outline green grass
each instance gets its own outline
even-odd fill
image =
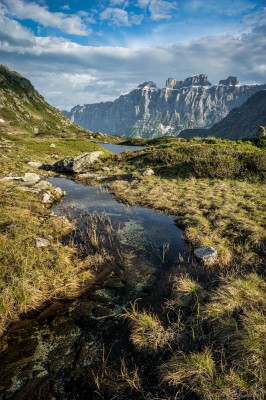
[[[0,161],[1,175],[3,176],[11,172],[15,173],[28,170],[33,170],[27,163],[30,161],[39,161],[45,164],[50,164],[55,162],[60,159],[67,157],[74,156],[84,152],[98,151],[102,151],[105,156],[109,155],[110,153],[92,141],[85,138],[67,139],[49,138],[51,139],[43,138],[37,138],[39,137],[32,138],[13,136],[8,136],[9,144],[11,148],[6,151],[3,150],[2,158],[0,156]],[[51,144],[55,144],[57,147],[50,147]],[[5,139],[7,136],[1,136]]]
[[[96,251],[91,252],[85,262],[81,261],[75,245],[63,246],[59,238],[75,227],[63,219],[51,217],[49,211],[41,202],[41,195],[16,190],[14,182],[1,182],[0,191],[0,261],[1,265],[0,274],[0,291],[1,295],[0,308],[0,335],[10,322],[19,319],[21,314],[25,313],[32,309],[36,309],[52,299],[76,296],[84,286],[94,275],[93,270],[100,264],[106,261],[104,255]],[[40,139],[1,135],[1,143],[9,146],[0,148],[0,159],[1,177],[11,173],[17,175],[21,175],[25,172],[37,172],[34,168],[28,165],[28,161],[39,161],[43,163],[52,163],[61,158],[95,150],[102,150],[105,157],[109,153],[88,139]],[[50,242],[50,246],[46,248],[36,248],[36,237],[47,238]],[[45,176],[46,172],[39,170],[38,174]],[[49,147],[52,142],[56,147]]]
[[[132,204],[137,204],[177,215],[177,224],[183,228],[185,237],[194,248],[203,245],[212,245],[217,249],[219,256],[217,264],[220,268],[239,261],[242,265],[258,265],[263,262],[264,258],[266,231],[265,211],[266,207],[265,183],[260,183],[240,180],[200,179],[191,178],[183,179],[170,178],[157,176],[141,177],[139,183],[119,180],[115,180],[109,184],[111,191],[122,201]]]

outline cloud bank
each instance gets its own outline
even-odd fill
[[[266,40],[265,36],[266,18],[266,9],[256,13],[252,17],[246,18],[246,32],[235,35],[211,35],[196,39],[178,41],[174,44],[155,46],[144,44],[134,48],[119,46],[92,46],[77,43],[70,39],[62,37],[45,37],[35,36],[32,30],[22,25],[20,21],[13,18],[6,5],[7,0],[2,1],[0,9],[0,54],[1,62],[18,71],[30,79],[43,96],[54,105],[62,109],[68,109],[77,104],[90,103],[115,99],[121,94],[125,94],[144,81],[154,80],[161,88],[168,77],[174,77],[180,81],[188,76],[201,73],[206,73],[214,84],[230,75],[237,75],[242,83],[266,83]],[[151,12],[154,18],[166,18],[171,9],[164,4],[169,2],[150,0],[139,0],[138,5],[143,13]],[[134,24],[128,13],[121,13],[121,20],[111,12],[109,7],[101,12],[101,18],[109,23],[117,26],[121,24]],[[70,14],[71,24],[64,25],[64,29],[84,32],[85,27]],[[49,12],[42,6],[42,12],[37,14],[42,23],[51,24]],[[119,0],[112,0],[112,10],[122,5],[127,3]],[[14,7],[21,4],[23,0],[8,0],[9,4],[14,3]],[[63,23],[64,18],[59,15],[55,24]],[[17,18],[24,12],[19,8],[16,12]],[[159,9],[164,6],[164,15]],[[29,8],[34,3],[28,3]],[[175,7],[175,13],[179,10]]]

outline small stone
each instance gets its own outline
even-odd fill
[[[55,148],[57,146],[53,143],[51,144],[50,145],[51,148]]]
[[[31,161],[27,163],[29,164],[29,165],[37,169],[41,167],[42,165],[42,163],[40,162],[35,161]]]
[[[208,266],[213,265],[217,260],[218,253],[217,253],[216,249],[211,246],[202,246],[200,247],[195,249],[194,252],[195,257],[205,265]]]
[[[42,190],[46,190],[50,188],[51,186],[52,185],[48,182],[44,180],[41,180],[41,181],[34,185],[34,189],[35,188]]]
[[[38,237],[34,240],[36,241],[36,246],[37,248],[41,248],[48,247],[50,245],[50,241],[44,238]]]
[[[62,197],[67,193],[64,191],[59,187],[53,187],[53,191],[56,196],[61,198]]]
[[[43,194],[42,203],[46,204],[54,202],[53,201],[53,197],[50,192],[46,192]]]
[[[37,183],[41,180],[41,178],[38,174],[34,173],[25,173],[24,177],[22,177],[22,179],[25,183],[25,184],[29,185],[33,185]]]
[[[111,169],[107,166],[103,166],[102,169],[104,171],[110,171]]]
[[[150,168],[148,169],[146,169],[143,173],[142,175],[145,176],[150,176],[154,175],[154,170]]]

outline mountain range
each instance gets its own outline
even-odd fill
[[[250,96],[261,90],[266,89],[266,84],[260,85],[240,85],[236,77],[230,76],[226,79],[220,80],[218,85],[212,85],[205,74],[190,77],[181,82],[173,78],[168,78],[165,87],[160,90],[153,81],[145,82],[129,93],[113,101],[104,102],[93,104],[77,105],[69,111],[63,111],[64,115],[68,117],[71,121],[93,131],[101,131],[108,134],[115,134],[123,136],[152,138],[167,135],[178,135],[187,128],[209,128],[223,119],[233,108],[242,106]]]
[[[241,107],[237,107],[230,111],[228,115],[209,129],[189,129],[183,130],[180,134],[181,138],[204,137],[212,136],[227,139],[240,139],[252,137],[257,133],[259,125],[266,126],[266,90],[262,90],[252,95]]]

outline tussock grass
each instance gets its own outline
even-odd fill
[[[201,392],[203,388],[212,386],[215,373],[215,363],[210,349],[206,349],[202,352],[192,353],[188,355],[182,352],[174,355],[166,362],[160,366],[159,371],[161,382],[174,386],[181,386],[182,389],[187,389],[190,391]]]
[[[175,310],[181,307],[195,309],[195,308],[199,310],[200,303],[206,299],[207,293],[205,289],[203,288],[201,284],[190,278],[188,274],[179,276],[175,276],[173,279],[172,286],[171,299],[166,302],[167,308]]]
[[[266,304],[266,286],[265,281],[256,274],[252,273],[240,278],[226,278],[221,285],[213,294],[211,298],[211,302],[205,307],[205,316],[208,318],[220,318],[227,314],[231,314],[236,311],[238,311],[242,308],[247,309],[259,305],[265,308]]]
[[[138,311],[137,304],[133,302],[131,309],[126,309],[124,312],[123,317],[130,321],[131,331],[131,340],[138,350],[144,349],[157,352],[156,351],[164,346],[170,342],[173,338],[173,332],[171,328],[165,329],[156,315],[146,311]]]
[[[266,224],[265,213],[266,205],[265,184],[245,181],[237,181],[213,179],[198,179],[192,178],[180,179],[153,176],[143,178],[137,183],[118,180],[109,184],[111,191],[122,201],[132,204],[138,204],[178,215],[177,224],[184,229],[184,237],[195,247],[202,245],[211,245],[217,249],[219,256],[217,265],[222,268],[234,261],[246,265],[255,265],[261,263],[264,258],[266,231]]]
[[[172,315],[168,314],[168,324],[164,329],[171,329],[173,334],[168,351],[156,359],[160,388],[160,393],[165,393],[165,398],[171,395],[173,387],[179,399],[188,399],[196,395],[198,399],[245,398],[258,399],[262,400],[265,396],[266,386],[265,370],[266,366],[266,326],[265,303],[266,295],[264,279],[253,273],[239,277],[220,277],[214,288],[207,291],[202,285],[195,281],[188,275],[173,277],[170,298],[163,306],[168,310],[168,304],[173,302],[175,309]],[[139,315],[134,310],[129,312],[131,334],[135,333],[136,326],[143,325]],[[157,315],[142,310],[141,315],[148,315],[152,317],[153,325],[157,329],[161,322]],[[140,350],[139,343],[132,343]],[[182,323],[182,331],[179,330]],[[141,338],[143,344],[145,339]]]
[[[0,224],[3,228],[0,234],[0,290],[1,294],[0,309],[0,334],[7,324],[18,319],[21,314],[37,308],[51,299],[65,297],[74,297],[84,285],[93,276],[88,261],[84,263],[78,260],[75,247],[63,246],[60,240],[61,236],[69,231],[69,226],[64,219],[51,218],[46,210],[32,194],[8,189],[2,184],[0,189],[1,195],[1,207]],[[36,248],[36,237],[42,237],[50,240],[50,245],[45,248]]]

